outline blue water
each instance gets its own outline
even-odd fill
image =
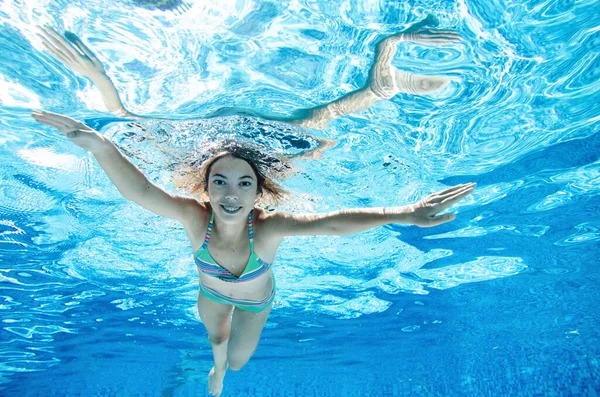
[[[93,158],[53,130],[33,122],[30,110],[44,108],[86,121],[117,142],[152,180],[173,192],[172,171],[178,155],[225,131],[262,141],[280,153],[301,154],[310,134],[339,142],[319,160],[295,160],[296,173],[282,183],[293,195],[280,209],[295,212],[323,212],[348,207],[406,205],[444,186],[473,181],[479,184],[474,194],[455,207],[456,221],[433,229],[394,225],[346,237],[288,239],[279,251],[274,270],[280,290],[256,355],[240,372],[228,371],[223,396],[413,396],[488,395],[559,396],[600,394],[599,288],[600,186],[600,1],[417,1],[412,5],[393,1],[167,2],[157,8],[150,2],[46,2],[33,0],[0,2],[0,178],[0,393],[7,396],[120,395],[207,396],[206,376],[213,364],[210,346],[196,311],[197,276],[184,230],[174,221],[164,220],[122,199]],[[377,41],[422,19],[430,11],[438,17],[441,28],[457,29],[464,41],[440,47],[402,43],[392,63],[404,71],[450,77],[452,84],[433,95],[400,94],[365,111],[337,119],[321,132],[290,129],[282,140],[277,125],[245,118],[246,130],[236,130],[237,118],[141,122],[147,136],[107,112],[95,87],[42,50],[33,25],[42,23],[78,34],[104,62],[127,108],[136,113],[187,120],[205,115],[224,107],[238,107],[284,117],[297,110],[327,103],[365,84]]]

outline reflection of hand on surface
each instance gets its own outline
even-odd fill
[[[445,88],[450,82],[448,78],[441,76],[430,76],[414,74],[401,71],[390,65],[387,67],[371,70],[371,78],[369,82],[369,86],[372,92],[378,97],[384,99],[389,99],[402,92],[414,94],[428,94]]]
[[[336,146],[337,142],[338,141],[312,136],[318,143],[316,148],[308,151],[295,158],[302,159],[308,159],[317,160],[322,159],[322,156],[325,151],[330,149]]]
[[[410,28],[405,31],[382,40],[378,45],[378,51],[380,46],[395,45],[401,42],[409,42],[425,44],[445,44],[459,42],[461,39],[459,35],[456,31],[452,30],[417,29],[413,30]]]
[[[45,49],[64,64],[72,69],[72,70],[90,78],[105,74],[105,70],[103,65],[87,46],[74,34],[69,32],[65,32],[65,39],[50,27],[44,26],[39,26],[40,32],[39,36]]]
[[[129,112],[124,107],[115,86],[105,72],[104,66],[88,47],[74,34],[69,32],[65,32],[65,39],[50,27],[45,27],[39,26],[40,32],[39,36],[45,49],[67,66],[73,70],[91,79],[94,84],[99,90],[107,109],[112,113],[122,117],[127,117],[138,118],[143,117]]]

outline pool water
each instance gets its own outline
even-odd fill
[[[579,396],[600,395],[599,287],[600,195],[600,1],[417,1],[412,4],[394,1],[182,1],[50,2],[26,0],[0,2],[0,180],[0,394],[8,396],[198,396],[207,395],[207,374],[213,364],[210,346],[196,310],[197,274],[184,230],[177,222],[165,220],[123,199],[91,156],[48,127],[33,122],[31,110],[44,109],[81,119],[111,138],[155,182],[174,193],[173,172],[181,156],[223,134],[259,141],[276,153],[298,157],[315,146],[314,136],[338,142],[318,159],[294,159],[295,172],[282,182],[292,195],[279,210],[295,212],[324,212],[345,208],[407,205],[449,185],[477,181],[476,192],[453,207],[457,220],[435,228],[391,225],[344,237],[304,237],[285,240],[273,265],[279,291],[257,352],[241,372],[228,371],[223,396]],[[392,64],[407,72],[449,77],[451,85],[431,95],[399,94],[366,110],[334,120],[325,130],[308,130],[246,116],[201,118],[225,108],[242,108],[279,118],[332,101],[365,85],[377,42],[432,13],[438,18],[440,28],[458,30],[463,41],[442,46],[402,43]],[[34,29],[37,23],[79,35],[104,63],[127,108],[135,113],[175,119],[132,122],[107,113],[97,88],[44,51]]]

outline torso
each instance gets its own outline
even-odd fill
[[[272,279],[272,268],[266,272],[251,280],[242,282],[233,282],[223,281],[215,277],[199,272],[201,284],[213,289],[224,295],[240,299],[261,300],[270,294],[273,288]],[[243,238],[236,244],[226,245],[219,241],[218,234],[213,227],[213,233],[210,240],[210,254],[219,265],[236,275],[241,275],[247,264],[251,253],[248,238]],[[281,239],[269,235],[268,228],[265,222],[268,217],[267,213],[260,209],[254,209],[254,253],[264,261],[270,263],[274,261]],[[207,230],[211,211],[210,206],[198,202],[198,209],[184,226],[195,254],[203,245]]]

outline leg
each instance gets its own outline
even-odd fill
[[[256,350],[260,339],[261,334],[271,311],[272,302],[267,308],[260,312],[255,312],[247,311],[235,308],[232,318],[231,329],[231,333],[227,353],[227,361],[231,370],[239,370],[245,365]]]
[[[223,386],[223,380],[227,367],[227,354],[228,342],[231,326],[230,319],[232,306],[219,303],[211,300],[199,293],[198,300],[198,311],[201,319],[208,333],[208,337],[212,347],[213,354],[215,365],[212,369],[209,375],[209,392],[215,396],[219,396]]]

